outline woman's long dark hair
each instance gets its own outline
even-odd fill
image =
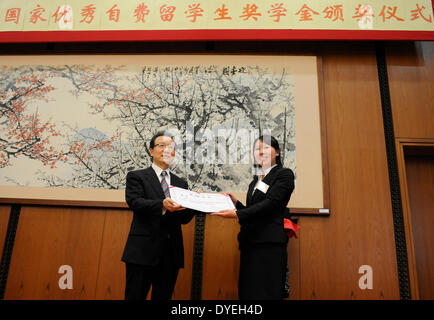
[[[262,142],[267,144],[274,148],[277,152],[278,150],[280,155],[276,156],[276,164],[282,166],[283,166],[282,163],[280,153],[279,143],[278,143],[277,139],[270,135],[262,135],[256,139],[255,140],[253,144],[253,152],[254,154],[254,149],[256,144],[258,140],[262,141]],[[258,163],[257,163],[255,158],[253,155],[254,167],[258,168],[259,167],[260,167]]]

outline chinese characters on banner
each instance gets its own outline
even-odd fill
[[[132,0],[126,1],[108,0],[0,0],[0,31],[23,31],[88,30],[166,30],[197,29],[308,29],[353,30],[367,29],[378,30],[405,30],[434,31],[433,10],[431,0],[309,0],[257,0],[253,1],[197,0]]]

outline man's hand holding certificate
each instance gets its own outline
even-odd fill
[[[235,209],[235,207],[230,197],[230,196],[224,194],[210,193],[200,193],[177,187],[171,186],[169,187],[171,199],[185,208],[188,208],[207,213],[216,212],[223,210],[231,210]]]

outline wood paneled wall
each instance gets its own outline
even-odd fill
[[[5,299],[96,299],[100,300],[109,299],[124,299],[125,270],[124,264],[121,260],[122,253],[128,233],[132,217],[130,210],[114,209],[76,208],[41,206],[22,206],[9,272],[5,295]],[[190,299],[190,293],[192,252],[187,249],[186,260],[186,269],[180,272],[174,294],[175,299]],[[58,283],[59,279],[63,274],[58,273],[61,265],[67,265],[71,267],[73,272],[73,289],[60,289]],[[193,241],[194,221],[184,227],[185,244],[188,248],[192,248]]]
[[[348,51],[338,50],[325,54],[323,61],[324,77],[325,111],[326,115],[331,213],[330,218],[301,218],[302,231],[300,254],[301,252],[301,299],[399,299],[392,215],[388,182],[387,165],[375,51],[373,46],[364,46],[360,44],[350,47]],[[361,265],[368,265],[373,268],[373,290],[361,290],[357,282],[361,276],[358,272]]]
[[[237,285],[238,281],[239,257],[238,243],[235,240],[240,229],[238,222],[232,219],[226,219],[214,216],[206,216],[203,267],[202,296],[203,300],[212,299],[238,299],[238,289]]]
[[[429,145],[434,148],[434,42],[405,42],[403,43],[390,43],[386,45],[386,55],[393,118],[395,141],[396,141],[402,202],[407,250],[411,292],[413,298],[425,298],[430,289],[432,293],[434,288],[426,283],[419,283],[418,278],[422,276],[417,269],[421,267],[419,263],[420,259],[429,259],[429,255],[421,258],[421,253],[414,252],[419,243],[428,239],[422,239],[424,233],[428,235],[430,225],[416,226],[422,221],[415,219],[414,215],[420,215],[422,212],[417,212],[420,208],[412,206],[409,198],[411,185],[406,182],[406,170],[411,170],[405,160],[403,145],[414,146],[425,150]],[[412,189],[417,189],[416,185],[423,181],[413,181]],[[418,231],[420,227],[425,228],[423,233]]]
[[[10,217],[11,206],[3,205],[1,205],[0,208],[0,258],[3,251],[6,234],[8,226],[9,217]]]
[[[403,43],[391,43],[386,46],[387,51],[387,65],[391,99],[393,117],[395,138],[434,138],[434,42],[405,42]]]
[[[32,207],[24,206],[21,210],[20,218],[17,230],[6,290],[5,299],[94,299],[98,267],[99,254],[101,247],[105,215],[104,210],[94,210],[90,215],[86,209],[46,207]],[[61,265],[70,265],[73,270],[73,282],[74,290],[59,290],[58,281],[61,275],[57,272]]]
[[[297,43],[267,43],[267,54],[314,54],[322,57],[322,75],[327,131],[327,145],[331,215],[327,217],[301,217],[299,239],[291,239],[288,249],[290,270],[291,299],[399,299],[399,294],[392,212],[376,60],[375,46],[371,43],[340,43],[315,44]],[[123,295],[125,271],[120,259],[131,219],[129,210],[23,206],[19,223],[10,269],[6,293],[6,299],[121,299]],[[432,60],[422,59],[413,51],[403,57],[391,50],[387,54],[396,136],[434,136],[431,115],[433,96]],[[237,299],[237,284],[239,253],[236,238],[239,228],[236,221],[207,216],[205,227],[202,292],[202,299]],[[180,273],[174,295],[175,299],[190,299],[190,292],[194,231],[194,221],[184,227],[185,269]],[[263,53],[265,46],[253,43],[218,43],[212,53]],[[74,272],[74,290],[59,290],[57,284],[59,278],[58,267],[64,264],[72,265]],[[373,290],[359,289],[359,268],[363,265],[370,265],[373,271]],[[433,44],[421,43],[423,55],[432,55]],[[409,111],[409,105],[420,99],[425,100]],[[399,59],[410,61],[403,66]]]
[[[412,223],[414,241],[415,257],[419,294],[420,299],[429,300],[434,300],[434,252],[431,247],[434,242],[434,216],[433,212],[434,204],[434,156],[406,156],[406,172]]]

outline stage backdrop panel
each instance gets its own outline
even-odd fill
[[[256,137],[265,133],[273,134],[279,141],[284,166],[291,168],[296,176],[296,188],[290,203],[293,208],[323,208],[323,173],[317,67],[317,58],[312,56],[172,55],[123,55],[113,56],[94,55],[90,56],[3,56],[0,71],[1,132],[0,149],[0,193],[2,202],[10,202],[125,207],[124,199],[125,177],[128,171],[149,166],[152,162],[147,148],[151,137],[157,130],[167,130],[176,136],[177,150],[173,171],[186,178],[191,189],[213,192],[227,192],[244,193],[254,173],[252,145]]]

